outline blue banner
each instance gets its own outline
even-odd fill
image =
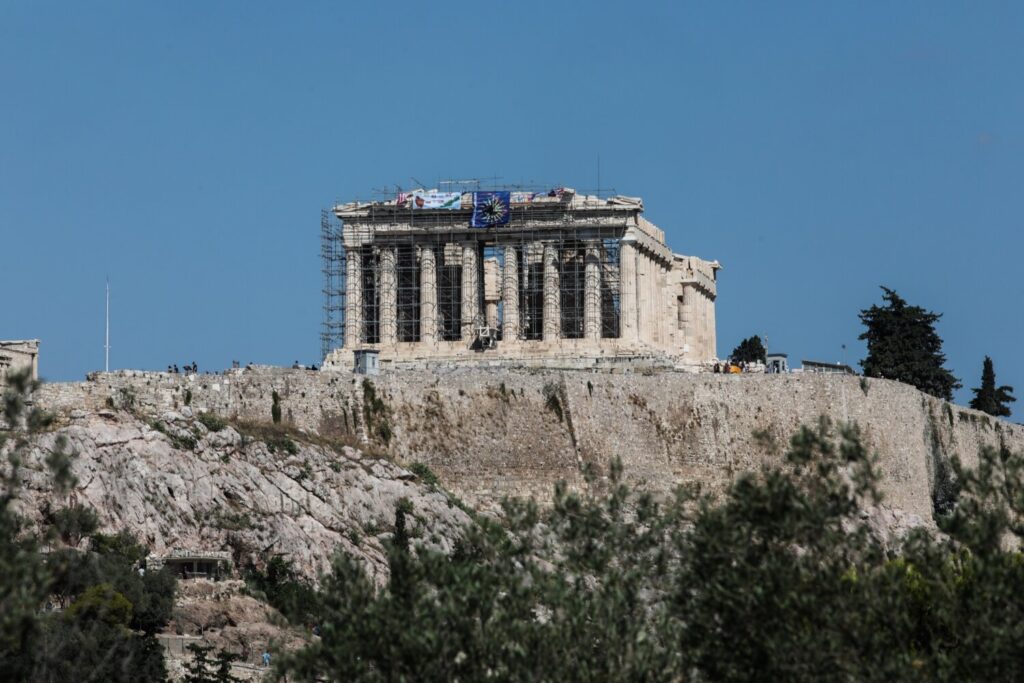
[[[470,227],[483,228],[508,224],[510,217],[510,191],[479,191],[473,193],[473,210]]]

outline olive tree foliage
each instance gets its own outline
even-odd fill
[[[619,466],[590,481],[589,493],[573,493],[559,486],[552,507],[544,512],[530,504],[506,503],[504,525],[480,519],[448,556],[411,542],[404,530],[409,507],[397,509],[388,583],[380,588],[354,560],[339,555],[322,583],[320,635],[304,649],[278,657],[277,674],[291,681],[340,680],[371,681],[452,680],[553,681],[642,680],[731,681],[770,680],[945,681],[1020,680],[1024,647],[1024,564],[1008,540],[1024,533],[1024,458],[1004,450],[984,450],[976,471],[951,463],[961,486],[958,503],[940,523],[945,535],[915,530],[896,548],[878,537],[861,512],[880,504],[879,475],[855,428],[836,429],[825,422],[795,434],[779,466],[738,477],[722,495],[711,495],[690,486],[660,500],[624,485]]]
[[[146,552],[129,535],[105,536],[94,534],[98,522],[94,510],[79,505],[45,511],[43,531],[36,531],[17,513],[16,506],[22,486],[22,473],[35,438],[50,427],[53,419],[39,408],[26,403],[36,385],[25,372],[9,375],[3,398],[3,427],[0,431],[0,450],[6,458],[0,466],[0,670],[5,680],[48,681],[163,681],[166,675],[162,649],[152,634],[167,623],[174,594],[174,578],[159,572],[141,578],[135,570],[135,561]],[[72,456],[64,439],[57,436],[44,461],[57,499],[62,497],[76,484],[71,469]],[[77,548],[90,533],[90,550],[83,552]],[[47,610],[47,605],[63,609]]]

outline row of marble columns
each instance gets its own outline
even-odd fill
[[[714,319],[714,300],[702,290],[692,284],[683,284],[677,324],[681,331],[686,331],[684,351],[689,355],[701,359],[715,356],[716,343]]]
[[[670,316],[668,312],[675,302],[667,300],[668,269],[646,251],[637,247],[636,242],[625,240],[620,243],[620,282],[621,338],[626,342],[642,341],[667,347],[673,335]]]
[[[532,248],[541,252],[543,295],[543,340],[550,341],[562,338],[561,284],[559,271],[560,251],[557,244],[539,242]],[[479,245],[476,241],[461,243],[461,337],[463,342],[472,343],[476,337],[476,325],[481,321]],[[601,256],[600,241],[592,240],[584,244],[583,338],[597,342],[602,335]],[[378,247],[380,339],[382,347],[397,344],[397,258],[395,247]],[[514,342],[521,339],[520,285],[521,269],[519,248],[507,245],[504,249],[500,293],[503,312],[501,324],[503,342]],[[419,246],[420,343],[433,344],[438,340],[437,295],[437,255],[434,246]],[[345,347],[358,348],[365,339],[364,328],[363,253],[352,249],[346,261]],[[632,245],[622,244],[621,300],[622,336],[628,338],[627,330],[636,330],[636,255]],[[496,302],[487,302],[485,321],[492,325],[497,316]]]

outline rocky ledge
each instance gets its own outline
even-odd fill
[[[230,551],[235,563],[261,562],[279,553],[312,578],[328,568],[332,553],[340,550],[361,559],[379,582],[387,575],[384,543],[393,529],[396,505],[404,498],[413,505],[410,534],[426,545],[447,551],[469,519],[457,500],[438,487],[390,461],[353,447],[270,425],[246,423],[227,424],[215,419],[196,419],[187,408],[180,412],[166,412],[151,420],[125,410],[71,411],[54,430],[37,438],[26,461],[20,511],[31,520],[39,520],[47,509],[75,503],[91,505],[97,511],[104,531],[130,530],[158,556],[179,548],[192,551]],[[62,436],[76,455],[73,468],[79,485],[63,500],[54,491],[44,460]]]

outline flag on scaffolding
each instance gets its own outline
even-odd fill
[[[510,191],[478,191],[473,193],[473,210],[471,220],[471,227],[491,227],[508,224],[510,217]]]
[[[410,194],[411,207],[417,209],[442,209],[455,210],[461,208],[461,193],[455,192],[419,191],[415,191]]]

